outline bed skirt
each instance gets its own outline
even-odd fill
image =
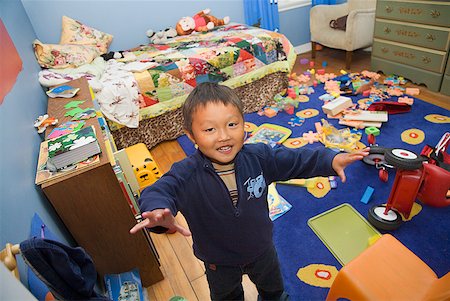
[[[124,127],[112,131],[112,133],[117,149],[121,149],[139,143],[144,143],[149,150],[162,141],[172,140],[177,138],[183,134],[182,124],[183,124],[181,108],[177,109],[152,118],[141,120],[138,128],[132,128]],[[277,93],[288,87],[288,74],[284,72],[277,72],[266,76],[256,81],[234,89],[244,103],[244,112],[248,113],[257,111],[261,108],[269,103]]]

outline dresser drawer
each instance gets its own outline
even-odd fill
[[[408,22],[434,25],[446,27],[450,27],[450,2],[422,1],[389,1],[377,0],[376,17]]]
[[[395,74],[403,77],[417,84],[425,84],[429,90],[438,92],[441,85],[442,78],[442,74],[437,73],[423,70],[421,70],[418,68],[395,62],[389,61],[379,58],[372,56],[371,61],[371,66],[372,70],[376,72],[381,71],[386,75]]]
[[[372,48],[372,55],[378,57],[402,63],[422,69],[435,72],[442,73],[444,69],[446,57],[446,53],[402,44],[375,39]]]
[[[450,75],[445,75],[443,79],[442,84],[440,89],[440,93],[450,96]]]
[[[450,76],[450,54],[448,54],[447,57],[447,62],[446,66],[445,75]]]
[[[447,51],[449,42],[449,37],[450,29],[441,28],[424,25],[411,25],[400,22],[381,20],[376,20],[374,35],[377,38],[403,43],[439,50],[443,51]]]

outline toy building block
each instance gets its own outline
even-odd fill
[[[362,94],[364,97],[368,97],[369,96],[371,91],[369,90],[367,90],[362,93]]]
[[[361,121],[360,121],[352,120],[340,119],[338,124],[345,125],[359,129],[363,129],[368,127],[372,127],[377,128],[382,126],[382,123],[380,122]]]
[[[315,62],[314,61],[310,61],[309,64],[310,67],[313,68],[315,64]]]
[[[309,60],[305,58],[301,59],[300,60],[300,64],[304,65],[308,64]]]
[[[380,130],[377,128],[382,126],[375,127],[377,126],[371,126],[365,129],[366,136],[367,134],[368,143],[371,145],[375,144],[375,137],[379,135],[380,134]]]
[[[366,135],[371,135],[378,136],[380,134],[380,130],[376,127],[368,127],[364,129],[366,130],[365,131]]]
[[[322,128],[322,124],[319,122],[315,122],[315,127],[318,134],[322,134],[323,130]]]
[[[294,114],[295,107],[292,105],[286,105],[284,109],[285,112],[290,115]]]
[[[406,88],[405,94],[414,95],[419,95],[420,93],[420,92],[419,88]]]
[[[336,115],[341,112],[345,109],[351,107],[353,104],[351,98],[341,96],[332,101],[331,101],[326,104],[322,106],[322,109],[325,114]]]
[[[328,65],[327,61],[323,61],[322,64],[323,69],[324,68]]]
[[[336,189],[338,185],[337,184],[336,176],[329,176],[328,178],[330,185],[331,189]]]
[[[317,72],[317,74],[322,75],[326,74],[325,73],[325,69],[318,69]]]
[[[414,103],[414,99],[406,96],[404,97],[399,97],[398,100],[399,103],[405,103],[409,105],[412,105]]]
[[[324,94],[320,96],[319,95],[319,99],[325,102],[331,101],[331,100],[335,99],[335,97],[327,93],[325,94]]]
[[[345,114],[343,118],[349,120],[363,121],[382,122],[387,122],[388,120],[388,115],[387,111],[371,111],[357,110],[359,111],[350,112],[346,114]]]
[[[277,111],[272,108],[268,108],[264,109],[264,115],[270,118],[271,118],[277,115]]]
[[[369,204],[367,203],[369,202],[372,195],[374,191],[374,188],[370,187],[372,186],[367,186],[367,187],[360,201],[365,204]]]

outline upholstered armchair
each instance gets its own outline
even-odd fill
[[[350,69],[352,53],[355,50],[371,46],[373,42],[373,38],[375,19],[376,0],[348,0],[346,3],[334,5],[318,5],[311,8],[310,13],[310,24],[312,51],[312,58],[315,58],[316,44],[318,43],[327,47],[344,50],[346,51],[346,68]],[[348,14],[345,31],[331,28],[330,21],[335,20]]]

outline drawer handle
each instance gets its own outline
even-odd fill
[[[392,30],[388,27],[385,27],[384,29],[384,33],[389,34],[391,31]]]
[[[423,56],[422,57],[422,62],[426,64],[430,63],[431,62],[431,58]]]
[[[434,10],[431,11],[430,14],[433,18],[436,18],[440,16],[440,12],[434,9]]]
[[[431,34],[427,34],[426,37],[427,40],[431,42],[432,42],[437,38],[435,36]]]
[[[392,7],[387,5],[385,8],[385,9],[387,13],[391,13],[393,10],[393,8]]]
[[[389,51],[388,48],[384,47],[382,47],[381,50],[383,53],[387,53]]]

